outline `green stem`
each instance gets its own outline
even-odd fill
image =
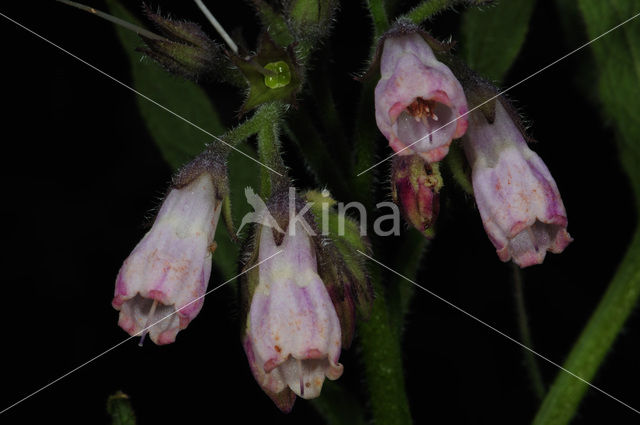
[[[249,138],[258,132],[266,123],[272,114],[268,108],[259,108],[252,116],[241,123],[221,137],[224,140],[231,145],[235,146]]]
[[[533,350],[533,342],[529,326],[524,295],[522,272],[520,268],[514,263],[511,264],[513,273],[514,291],[514,297],[517,314],[517,319],[521,342],[526,346]],[[544,382],[536,357],[531,351],[523,350],[525,358],[525,365],[535,394],[539,401],[543,400],[546,393]]]
[[[633,240],[618,270],[599,304],[570,353],[563,367],[591,383],[598,369],[637,302],[640,292],[640,264],[638,260],[640,256],[640,230],[636,229]],[[580,403],[588,388],[586,384],[565,372],[560,371],[535,418],[533,423],[537,425],[561,425],[568,424],[576,412]]]
[[[390,325],[388,306],[383,295],[384,291],[380,283],[380,277],[379,270],[373,269],[371,273],[375,291],[377,296],[374,302],[370,318],[366,321],[362,321],[358,327],[366,378],[374,424],[379,425],[407,425],[412,423],[408,401],[406,395],[402,359],[402,354],[398,340]]]
[[[465,3],[478,4],[486,3],[491,0],[476,0],[472,1],[464,0],[425,0],[406,14],[403,17],[418,25],[434,16],[434,15],[459,4]]]
[[[389,24],[384,0],[367,0],[366,2],[372,18],[374,26],[374,38],[376,39],[382,35],[382,34],[388,30]]]
[[[262,162],[272,169],[270,170],[263,166],[260,171],[261,189],[261,194],[265,199],[270,196],[273,188],[285,182],[287,174],[280,153],[280,144],[279,135],[280,121],[283,110],[281,103],[271,102],[261,106],[256,113],[254,117],[259,124],[259,129],[257,134],[258,146],[258,154],[261,162]],[[273,171],[277,171],[280,175]]]

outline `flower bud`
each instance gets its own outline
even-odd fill
[[[561,253],[572,240],[566,230],[567,222],[566,212],[556,184],[549,171],[538,155],[529,148],[518,126],[507,109],[510,106],[498,100],[495,104],[495,118],[491,123],[482,112],[476,111],[471,114],[468,131],[464,139],[464,149],[472,169],[472,181],[476,202],[486,231],[502,261],[512,260],[521,267],[543,263],[547,250],[556,253]]]
[[[443,185],[443,181],[439,171],[438,163],[430,164],[417,155],[403,156],[398,155],[393,158],[391,177],[391,189],[394,202],[399,205],[405,219],[424,235],[428,237],[432,236],[431,227],[436,220],[439,212],[439,192]]]
[[[388,35],[384,40],[380,65],[381,77],[375,89],[375,97],[376,121],[379,129],[388,140],[392,149],[402,155],[420,154],[427,162],[438,162],[445,157],[453,138],[460,138],[465,132],[467,125],[467,102],[461,85],[448,67],[437,59],[431,48],[418,32],[399,31]]]
[[[153,22],[166,38],[162,39],[154,39],[141,36],[147,47],[139,50],[156,61],[169,72],[182,77],[196,81],[207,75],[217,72],[222,63],[227,62],[221,48],[207,36],[198,24],[185,21],[181,21],[165,18],[153,12],[145,5],[144,10],[149,19]]]
[[[175,178],[173,187],[165,198],[152,227],[123,263],[116,280],[115,292],[112,304],[119,313],[119,326],[133,336],[143,331],[143,338],[148,331],[153,342],[160,345],[173,342],[179,330],[186,328],[188,324],[200,311],[211,271],[211,254],[215,247],[214,237],[221,210],[222,199],[226,194],[226,169],[218,156],[209,152],[205,152],[185,167]]]
[[[317,262],[312,240],[300,223],[292,220],[287,231],[278,245],[272,228],[262,225],[260,231],[258,245],[259,272],[255,275],[257,281],[247,286],[254,286],[243,338],[243,344],[254,377],[263,389],[284,412],[290,411],[297,396],[309,399],[319,396],[325,376],[333,380],[341,376],[344,367],[338,362],[341,349],[341,326],[335,309],[326,287],[317,272]]]

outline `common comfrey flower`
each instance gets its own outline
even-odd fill
[[[283,411],[290,411],[297,395],[308,400],[319,396],[325,377],[333,380],[339,378],[343,371],[343,366],[338,362],[341,350],[341,324],[329,294],[317,271],[316,253],[310,237],[299,222],[291,220],[287,231],[278,246],[271,227],[261,226],[258,245],[258,258],[260,262],[243,338],[243,344],[254,377],[263,389]]]
[[[518,126],[508,111],[509,106],[495,101],[495,119],[491,123],[479,109],[471,114],[468,131],[464,139],[464,148],[472,170],[472,181],[476,202],[486,231],[502,261],[512,260],[521,267],[542,263],[547,251],[561,253],[572,240],[566,230],[567,224],[566,212],[556,184],[548,169],[538,155],[529,148]]]
[[[178,332],[186,327],[202,308],[204,296],[211,273],[211,254],[215,246],[214,237],[221,210],[222,199],[226,185],[226,167],[212,167],[211,154],[206,152],[185,168],[176,178],[157,215],[154,224],[124,262],[118,274],[112,306],[120,311],[118,325],[132,336],[143,332],[143,337],[148,333],[155,344],[167,344],[174,341]],[[219,176],[203,169],[208,167],[219,172]]]
[[[399,205],[405,219],[424,235],[430,238],[433,234],[432,225],[436,221],[439,211],[439,192],[443,185],[443,181],[439,171],[438,163],[428,164],[419,155],[403,156],[394,156],[391,174],[391,191],[394,202]]]
[[[400,155],[409,155],[418,154],[429,162],[439,161],[445,157],[453,138],[460,138],[465,133],[467,126],[466,112],[468,111],[467,102],[461,85],[448,67],[437,59],[432,49],[418,32],[407,33],[403,31],[389,34],[384,41],[380,65],[381,77],[375,89],[375,105],[376,121],[379,129],[388,140],[392,149]]]

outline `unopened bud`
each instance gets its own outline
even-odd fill
[[[433,237],[432,227],[437,218],[439,211],[439,192],[443,185],[443,181],[439,171],[439,163],[429,164],[418,155],[402,156],[397,155],[393,160],[391,180],[391,187],[393,200],[400,208],[405,218],[409,222],[419,231],[427,237]]]

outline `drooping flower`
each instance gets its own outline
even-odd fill
[[[428,164],[419,155],[405,156],[398,155],[393,158],[391,177],[391,189],[394,202],[399,205],[405,219],[413,225],[419,232],[428,237],[432,236],[432,225],[436,221],[439,211],[439,192],[443,185],[442,177],[439,172],[438,163]]]
[[[211,274],[211,249],[221,209],[221,200],[212,175],[204,171],[185,186],[173,188],[166,197],[152,227],[124,262],[117,276],[113,307],[120,311],[118,325],[132,336],[153,325],[148,331],[151,339],[158,345],[174,342],[177,332],[187,327],[188,323],[198,314],[203,304],[203,297]]]
[[[384,41],[381,59],[381,77],[375,90],[376,121],[379,129],[388,140],[392,149],[400,155],[409,155],[418,154],[429,162],[439,161],[445,157],[453,139],[461,137],[465,133],[467,126],[467,120],[464,114],[468,111],[467,102],[461,85],[448,67],[437,59],[431,48],[418,32],[391,34]]]
[[[491,123],[479,109],[471,114],[468,131],[464,139],[464,148],[472,170],[472,181],[476,202],[486,231],[502,261],[512,260],[521,267],[542,263],[547,251],[561,253],[572,240],[567,231],[567,215],[556,184],[547,167],[537,154],[529,148],[518,126],[501,101],[495,101],[495,119]]]
[[[317,261],[311,238],[300,223],[291,221],[289,229],[278,246],[271,228],[262,226],[259,238],[259,260],[264,262],[259,265],[257,284],[253,292],[243,338],[243,343],[254,377],[263,389],[284,412],[290,411],[297,396],[309,399],[319,396],[325,377],[334,380],[341,376],[344,367],[338,362],[341,349],[341,325],[329,294],[317,271]]]

